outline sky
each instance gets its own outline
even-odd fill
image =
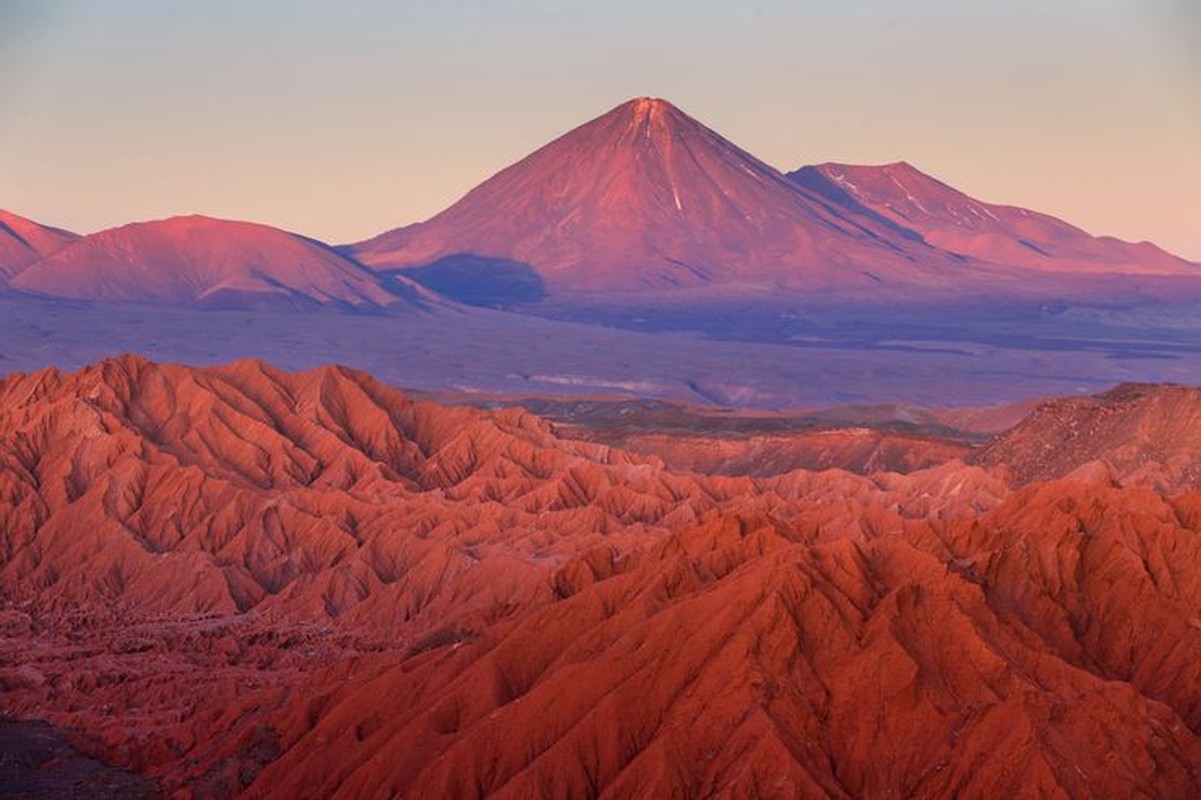
[[[405,0],[386,2],[283,0],[0,0],[0,208],[84,233],[130,221],[190,212],[263,222],[341,244],[432,216],[487,177],[566,131],[635,96],[663,97],[781,170],[828,161],[879,163],[904,160],[982,200],[1015,204],[1054,214],[1096,233],[1152,242],[1201,261],[1201,4],[1193,0],[619,0]]]

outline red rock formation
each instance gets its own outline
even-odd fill
[[[517,409],[489,413],[416,402],[351,370],[332,368],[290,375],[253,361],[206,369],[158,365],[128,355],[67,376],[54,371],[12,376],[0,384],[4,534],[8,559],[0,572],[6,586],[35,595],[38,586],[53,584],[57,601],[115,598],[178,613],[232,613],[253,608],[305,620],[351,613],[426,557],[438,564],[440,583],[428,591],[447,591],[446,579],[462,569],[478,571],[492,547],[508,570],[519,568],[514,558],[553,562],[603,543],[641,539],[647,526],[664,531],[732,500],[771,507],[804,501],[807,493],[848,494],[875,490],[873,483],[846,475],[785,476],[769,483],[669,473],[657,459],[642,458],[599,444],[559,439],[547,424]],[[177,560],[188,577],[182,584],[167,566]],[[497,574],[490,595],[508,583]],[[405,518],[404,533],[396,531],[397,517]],[[400,614],[390,596],[388,615]],[[358,592],[338,589],[348,581]],[[420,588],[406,579],[406,592]]]
[[[673,473],[659,459],[556,436],[551,425],[519,410],[485,412],[418,402],[346,368],[288,374],[254,361],[200,370],[123,357],[78,372],[9,376],[0,388],[0,710],[74,729],[85,750],[201,796],[559,796],[675,794],[843,796],[947,795],[1193,796],[1201,791],[1201,493],[1166,498],[1151,489],[1052,479],[1011,491],[994,471],[953,461],[907,474],[792,471],[769,479]]]
[[[1201,787],[1198,688],[1201,642],[1196,616],[1198,536],[1172,523],[1172,507],[1148,493],[1102,493],[1064,484],[1016,497],[982,518],[941,525],[902,522],[844,537],[823,538],[802,518],[796,527],[760,518],[720,517],[681,532],[608,577],[490,637],[402,661],[375,659],[352,679],[330,673],[295,694],[319,697],[317,718],[295,706],[281,728],[283,754],[251,788],[250,797],[310,788],[329,795],[636,796],[646,794],[942,797],[955,795],[1190,796]],[[1083,512],[1059,509],[1068,500]]]
[[[966,455],[970,448],[965,444],[922,436],[898,434],[862,428],[837,429],[777,434],[763,434],[744,436],[719,436],[695,434],[656,433],[604,434],[600,440],[633,452],[658,456],[672,469],[718,475],[744,475],[767,477],[802,469],[811,470],[841,469],[860,474],[883,472],[907,473],[941,464]],[[589,430],[571,434],[592,438],[599,435]]]
[[[1022,422],[1000,436],[972,457],[977,464],[1007,467],[1021,484],[1071,475],[1084,480],[1146,485],[1171,493],[1201,488],[1201,389],[1169,385],[1126,384],[1096,396],[1053,400],[1040,406]]]

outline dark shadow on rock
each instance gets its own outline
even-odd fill
[[[423,266],[399,270],[394,273],[408,277],[426,288],[464,304],[488,307],[503,307],[541,302],[546,296],[545,282],[529,264],[507,259],[465,253],[449,255]]]
[[[109,765],[82,753],[70,742],[70,732],[39,721],[24,721],[0,717],[0,797],[25,798],[55,798],[86,797],[90,800],[136,800],[160,797],[162,793],[154,781],[141,775]]]

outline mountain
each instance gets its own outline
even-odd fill
[[[389,306],[398,302],[398,297],[387,289],[374,274],[317,241],[263,225],[187,215],[158,221],[133,223],[86,236],[24,270],[9,283],[15,289],[49,296],[88,300],[233,307],[267,304],[333,305],[356,308]]]
[[[861,166],[830,163],[804,167],[788,175],[795,183],[824,196],[852,212],[868,213],[916,232],[930,245],[989,263],[1050,272],[1104,272],[1143,275],[1201,275],[1201,265],[1178,258],[1149,243],[1132,244],[1112,237],[1095,237],[1052,216],[1017,207],[987,203],[974,199],[903,162],[877,166]]]
[[[275,797],[499,796],[1198,796],[1201,758],[1201,496],[1059,478],[1008,486],[1005,469],[950,462],[909,473],[796,472],[757,478],[676,472],[655,457],[562,437],[552,425],[519,409],[483,411],[422,402],[340,366],[291,374],[254,361],[198,369],[123,356],[68,374],[53,370],[9,375],[0,389],[0,712],[71,730],[77,747],[157,781],[164,795]],[[1050,444],[1060,448],[1072,439],[1069,425]]]
[[[391,231],[347,248],[356,258],[376,269],[408,268],[419,281],[441,281],[441,288],[475,277],[530,284],[547,293],[652,291],[679,287],[816,288],[831,286],[870,286],[900,278],[930,281],[962,267],[961,262],[921,242],[918,235],[888,220],[844,207],[794,182],[665,101],[641,97],[625,103],[561,137],[484,182],[452,206],[426,222]]]
[[[861,298],[896,298],[902,288],[996,297],[1070,293],[1079,289],[1055,277],[1081,272],[1128,276],[1199,276],[1201,268],[1147,243],[1131,244],[1109,237],[1094,237],[1053,217],[1019,208],[982,203],[902,163],[876,167],[823,164],[784,175],[663,100],[638,97],[577,128],[482,183],[457,202],[426,222],[399,228],[344,249],[377,270],[403,270],[423,284],[470,302],[528,302],[566,297],[617,300],[631,294],[729,298],[733,294],[837,292]],[[1097,291],[1122,294],[1128,286]]]
[[[77,234],[46,226],[4,210],[0,209],[0,285],[30,265],[62,249],[80,238]]]

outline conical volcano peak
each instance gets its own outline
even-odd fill
[[[682,123],[686,126],[700,127],[700,124],[693,120],[668,101],[659,98],[647,97],[637,97],[620,105],[602,119],[608,119],[619,123],[621,129],[646,139],[653,139],[665,134],[669,135],[680,128]]]
[[[391,231],[353,247],[356,258],[376,268],[419,268],[465,252],[527,264],[545,282],[547,293],[663,291],[725,283],[740,286],[826,286],[876,280],[866,273],[910,274],[927,252],[908,253],[917,237],[898,237],[896,225],[832,206],[666,100],[644,96],[631,99],[573,129],[483,183],[446,211],[420,225]]]
[[[635,122],[640,122],[658,117],[677,110],[670,102],[659,98],[649,97],[637,97],[627,102],[624,106],[631,110]]]

